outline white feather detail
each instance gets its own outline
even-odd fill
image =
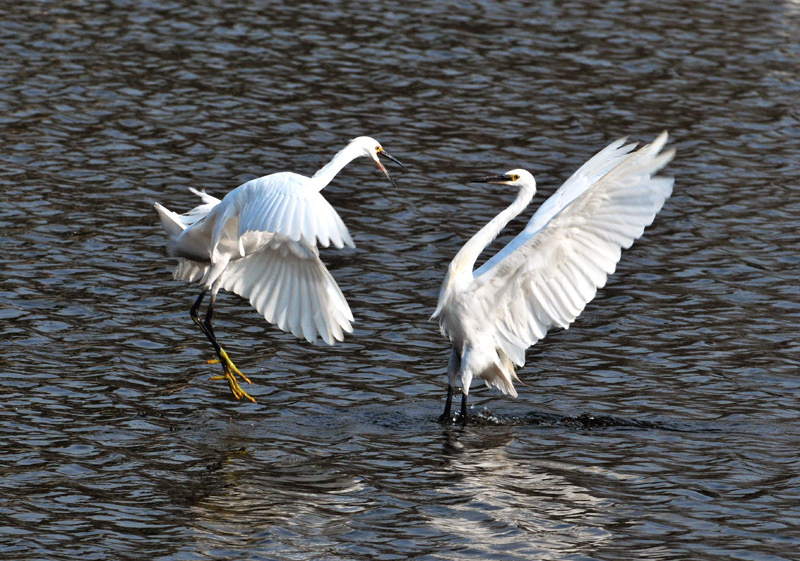
[[[510,357],[524,356],[524,350],[538,341],[553,327],[568,328],[615,270],[623,248],[629,248],[654,218],[672,192],[673,178],[651,178],[673,156],[673,150],[658,154],[666,141],[666,134],[662,134],[650,145],[630,154],[632,147],[614,143],[589,161],[558,190],[534,215],[526,228],[488,263],[475,272],[474,300],[485,315],[484,320],[506,334],[497,345]],[[507,284],[520,277],[526,279],[517,290],[509,290]],[[526,318],[518,310],[529,310]],[[553,199],[560,204],[549,204]]]
[[[663,132],[654,142],[637,151],[622,139],[611,144],[580,167],[534,214],[522,232],[477,270],[471,270],[478,256],[504,226],[526,206],[535,192],[535,179],[526,170],[513,170],[504,176],[513,178],[506,183],[520,187],[516,200],[469,240],[452,261],[443,283],[434,317],[438,317],[442,331],[453,343],[462,383],[462,392],[466,395],[472,378],[477,377],[509,394],[515,395],[513,364],[524,365],[526,349],[542,339],[552,327],[568,328],[615,270],[623,249],[629,248],[651,222],[672,192],[673,178],[653,176],[674,156],[674,149],[662,151],[668,136]],[[456,374],[450,372],[451,385]]]
[[[261,231],[275,233],[295,241],[303,240],[306,244],[312,246],[318,244],[322,247],[334,246],[338,248],[346,246],[356,247],[348,230],[336,211],[318,191],[308,185],[307,178],[288,172],[274,174],[253,180],[242,185],[227,195],[223,201],[224,205],[230,196],[230,206],[236,207],[238,216],[237,237],[251,231]]]
[[[313,343],[319,335],[328,345],[343,339],[343,332],[352,332],[352,313],[339,287],[318,256],[314,248],[285,238],[275,237],[258,251],[240,259],[229,262],[220,277],[220,287],[249,300],[252,306],[270,322],[275,324],[281,329]],[[197,279],[201,274],[185,266],[187,277],[191,272],[191,280]]]

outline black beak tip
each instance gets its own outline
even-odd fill
[[[381,154],[394,163],[400,166],[400,168],[404,171],[406,170],[406,166],[399,161],[399,160],[392,156],[384,150]]]
[[[504,175],[497,175],[495,176],[486,176],[478,178],[471,179],[470,182],[475,183],[482,183],[503,184],[512,180],[510,176]]]

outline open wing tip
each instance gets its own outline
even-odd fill
[[[343,236],[340,238],[330,237],[326,237],[322,238],[318,237],[317,241],[320,247],[326,248],[332,245],[337,249],[341,249],[347,247],[355,248],[357,246],[352,239],[348,236]]]
[[[300,237],[302,241],[310,247],[318,246],[324,248],[328,247],[329,241],[320,237],[317,235],[310,235],[303,233]]]
[[[674,147],[669,149],[668,151],[662,152],[661,151],[663,147],[666,143],[669,137],[668,133],[665,129],[656,137],[650,145],[654,153],[658,154],[660,151],[662,155],[669,153],[673,155],[675,150]],[[670,157],[667,161],[669,161]]]
[[[347,230],[346,229],[342,236],[342,239],[343,245],[348,247],[355,248],[356,246],[355,242],[354,241]]]
[[[661,152],[660,156],[662,156],[664,160],[663,166],[664,165],[665,165],[671,161],[672,161],[675,155],[676,155],[676,151],[675,147],[671,147],[666,150],[662,152]]]

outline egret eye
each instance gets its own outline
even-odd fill
[[[375,149],[376,153],[381,153],[383,151],[381,147],[382,146],[376,146]]]
[[[519,180],[520,175],[513,174],[509,177],[511,177],[512,181],[516,181]]]

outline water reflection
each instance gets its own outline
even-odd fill
[[[797,328],[800,318],[796,177],[800,177],[798,14],[795,2],[538,3],[463,1],[388,7],[376,3],[270,6],[211,1],[201,5],[173,2],[133,10],[122,2],[7,4],[0,25],[5,57],[0,90],[0,424],[2,459],[0,537],[5,555],[20,558],[282,558],[325,559],[590,557],[594,559],[787,558],[798,548]],[[675,193],[642,243],[624,255],[616,274],[570,330],[552,333],[529,353],[519,400],[504,399],[479,387],[470,395],[477,410],[487,405],[503,422],[444,432],[435,421],[443,401],[447,348],[430,316],[446,264],[467,237],[508,202],[514,194],[476,189],[462,179],[522,166],[534,172],[544,198],[594,151],[621,135],[646,140],[666,127],[677,144]],[[151,203],[156,199],[191,205],[190,185],[220,196],[247,179],[284,168],[312,173],[334,148],[360,133],[380,137],[409,168],[394,188],[379,184],[370,168],[349,168],[326,191],[359,245],[355,251],[325,258],[357,317],[353,336],[335,348],[312,347],[268,328],[246,304],[226,299],[218,330],[253,381],[258,406],[234,404],[212,382],[207,349],[185,316],[195,292],[172,282]],[[636,423],[586,430],[581,416]]]
[[[515,460],[509,457],[507,447],[515,438],[514,429],[508,427],[504,432],[462,437],[459,431],[453,430],[445,432],[447,459],[438,474],[447,482],[437,489],[441,506],[428,512],[432,524],[443,531],[458,537],[468,550],[485,558],[510,551],[520,558],[560,557],[571,554],[591,555],[594,548],[610,540],[613,535],[603,527],[615,516],[613,502],[593,495],[591,491],[571,482],[561,474],[566,466],[561,464]]]
[[[222,550],[234,551],[241,547],[240,540],[245,539],[255,546],[267,543],[277,553],[307,551],[334,546],[338,536],[350,531],[349,520],[370,507],[371,500],[355,497],[364,485],[359,479],[342,473],[326,464],[323,458],[286,457],[267,461],[251,461],[244,465],[232,463],[208,474],[226,483],[191,506],[191,521],[188,526],[195,532],[197,543],[203,550]],[[304,543],[299,547],[295,542],[301,535]],[[285,550],[281,546],[281,542],[286,542]]]

